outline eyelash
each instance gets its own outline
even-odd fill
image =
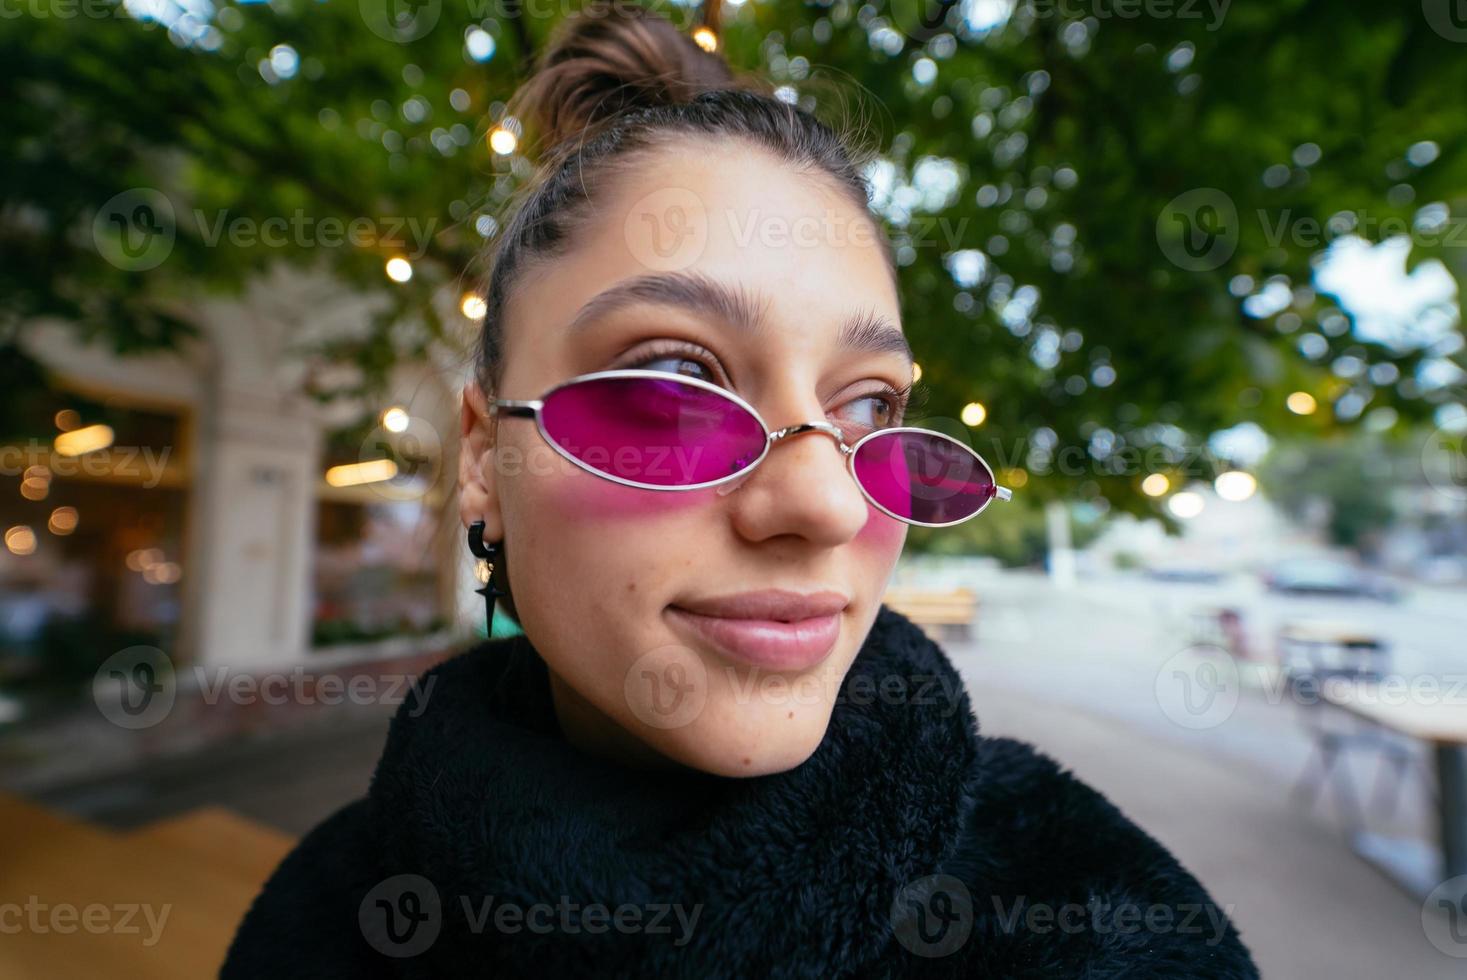
[[[727,377],[702,347],[687,342],[661,341],[637,356],[634,361],[623,366],[629,368],[635,368],[673,356],[685,357],[701,364],[717,377],[727,382]],[[892,419],[903,419],[926,402],[927,386],[909,382],[900,386],[884,383],[881,389],[857,396],[857,398],[880,397],[887,403]]]

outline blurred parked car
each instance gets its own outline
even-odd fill
[[[1225,573],[1219,570],[1203,566],[1176,564],[1151,565],[1145,569],[1145,575],[1154,580],[1172,582],[1197,583],[1216,583],[1226,578]]]
[[[1287,594],[1304,595],[1319,595],[1368,598],[1389,602],[1397,601],[1401,596],[1399,588],[1381,575],[1338,560],[1317,558],[1303,558],[1283,561],[1263,574],[1263,582],[1270,591]]]

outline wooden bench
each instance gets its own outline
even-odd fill
[[[905,616],[921,628],[927,636],[938,642],[951,639],[965,641],[972,640],[972,629],[979,603],[978,597],[972,590],[962,587],[944,591],[912,586],[895,586],[888,589],[882,599],[883,603]]]
[[[188,980],[216,976],[241,918],[269,875],[294,843],[288,836],[217,807],[197,810],[129,832],[113,831],[0,793],[0,901],[18,907],[19,921],[6,921],[7,933],[0,940],[0,977],[20,979],[88,976],[144,980]]]

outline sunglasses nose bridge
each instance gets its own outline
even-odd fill
[[[822,421],[810,421],[775,430],[769,434],[768,441],[771,447],[782,439],[812,431],[824,432],[836,440],[837,444],[843,455],[848,455],[852,450],[845,442],[843,432],[836,426],[830,423]]]

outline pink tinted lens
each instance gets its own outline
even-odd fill
[[[868,494],[885,509],[902,518],[928,524],[947,524],[973,516],[995,495],[994,475],[975,453],[960,444],[934,434],[907,431],[884,433],[871,437],[860,446],[854,458],[855,476]]]
[[[570,455],[601,474],[636,483],[662,487],[691,486],[709,482],[738,471],[755,462],[764,447],[767,437],[757,418],[731,399],[698,386],[670,379],[613,377],[578,382],[553,391],[543,402],[541,421],[552,441]]]

